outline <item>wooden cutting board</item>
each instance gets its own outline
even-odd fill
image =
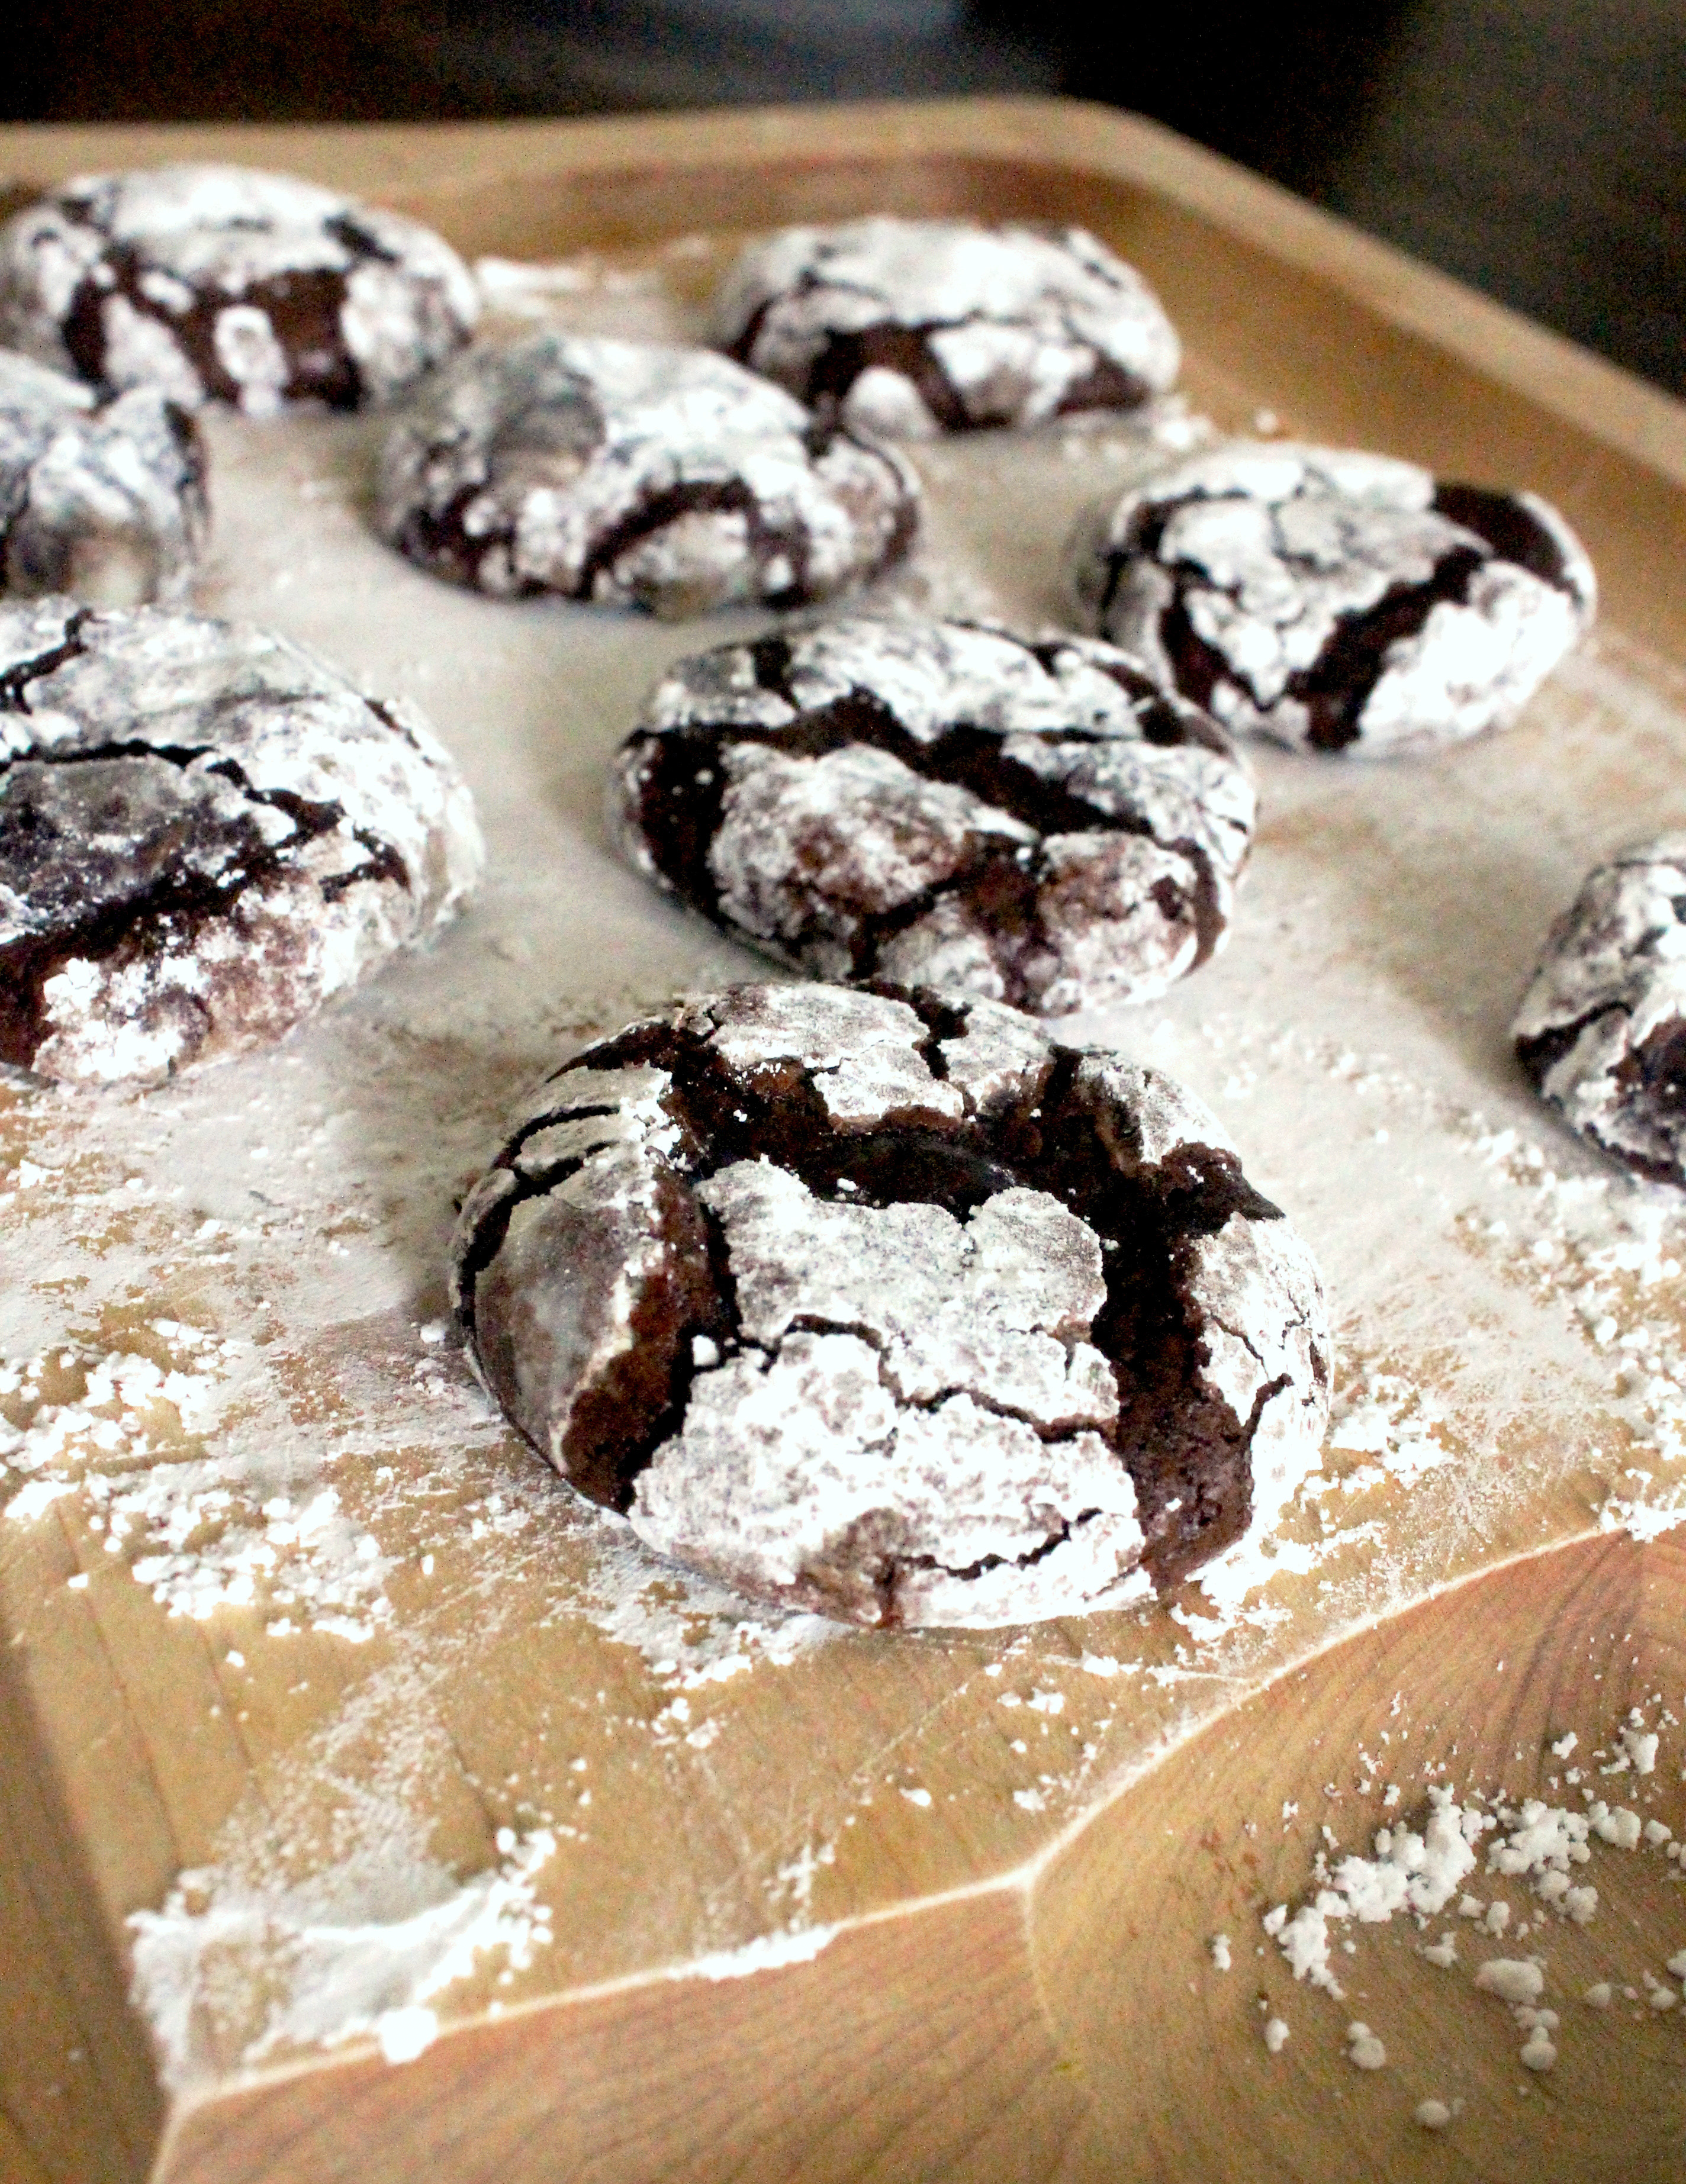
[[[1471,1920],[1455,1973],[1425,1964],[1409,1921],[1352,1929],[1344,2003],[1294,1982],[1260,1919],[1307,1894],[1315,1852],[1423,1814],[1428,1789],[1619,1803],[1684,1835],[1686,1230],[1667,1193],[1631,1190],[1557,1129],[1514,1074],[1504,1031],[1545,925],[1601,850],[1686,817],[1686,411],[1666,397],[1142,121],[1061,102],[985,102],[588,123],[399,128],[0,131],[0,176],[22,193],[74,170],[219,156],[314,175],[420,214],[469,254],[568,263],[505,304],[629,334],[685,330],[735,236],[787,220],[881,209],[1084,220],[1142,267],[1186,336],[1190,405],[1220,426],[1364,443],[1555,499],[1589,545],[1605,590],[1600,630],[1510,734],[1415,767],[1319,766],[1261,751],[1264,826],[1231,950],[1163,1006],[1082,1026],[1192,1081],[1324,1261],[1343,1350],[1328,1457],[1248,1585],[1023,1632],[879,1636],[758,1613],[671,1573],[562,1490],[487,1409],[438,1324],[450,1201],[492,1151],[506,1106],[573,1040],[688,987],[756,969],[614,865],[595,814],[603,763],[661,666],[758,618],[674,630],[544,602],[509,605],[447,592],[375,544],[360,506],[377,421],[210,421],[218,540],[204,604],[278,626],[427,708],[473,780],[494,859],[477,906],[451,936],[272,1056],[134,1101],[0,1087],[0,2176],[58,2183],[722,2179],[1638,2178],[1676,2174],[1686,2138],[1686,2014],[1650,2002],[1686,1932],[1686,1888],[1664,1846],[1596,1848],[1599,1919],[1509,1942]],[[924,450],[930,536],[902,595],[1034,622],[1057,612],[1052,566],[1072,510],[1197,429],[1172,415],[1150,437],[1114,427]],[[1519,2033],[1473,1968],[1534,1949],[1561,2020],[1550,2074],[1518,2068]],[[1361,2015],[1387,2046],[1383,2069],[1354,2068],[1346,2027]],[[1644,1776],[1624,1757],[1623,1729],[1658,1738]]]

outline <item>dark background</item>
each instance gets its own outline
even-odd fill
[[[1054,0],[156,0],[94,8],[72,0],[13,0],[0,39],[0,120],[415,120],[567,114],[756,102],[1018,91],[1068,93],[1139,109],[1264,173],[1669,387],[1686,394],[1686,0],[1363,0],[1272,8],[1208,0],[1107,10]]]

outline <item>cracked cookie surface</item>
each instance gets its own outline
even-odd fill
[[[93,605],[120,606],[185,601],[208,525],[203,447],[192,415],[156,388],[137,388],[102,402],[80,382],[14,351],[0,350],[0,589],[16,597],[70,593]]]
[[[398,948],[422,939],[452,916],[477,873],[483,853],[467,785],[413,707],[366,699],[338,673],[281,637],[151,608],[100,613],[62,599],[0,608],[0,1060],[69,1082],[152,1081],[276,1039]]]
[[[858,617],[821,623],[679,661],[653,692],[611,776],[607,822],[624,855],[650,878],[737,937],[819,978],[932,984],[1050,1015],[1151,997],[1207,960],[1224,941],[1254,820],[1254,793],[1248,767],[1219,727],[1110,644],[1070,638],[1038,643],[963,622]]]
[[[825,599],[875,574],[905,553],[918,525],[918,482],[902,457],[817,421],[786,393],[709,351],[546,333],[470,352],[427,390],[394,426],[382,453],[377,487],[377,526],[387,541],[433,573],[505,597],[548,592],[678,618],[737,602],[786,607]]]
[[[992,1002],[805,985],[744,987],[695,1000],[587,1050],[539,1088],[462,1208],[453,1249],[453,1297],[477,1372],[516,1426],[582,1493],[623,1513],[649,1546],[749,1592],[857,1623],[984,1626],[1112,1606],[1267,1532],[1317,1457],[1326,1412],[1330,1343],[1320,1281],[1309,1251],[1279,1211],[1250,1186],[1212,1116],[1167,1077],[1055,1044],[1029,1018]]]
[[[0,227],[0,339],[105,389],[154,385],[189,408],[214,398],[260,415],[302,401],[345,410],[390,397],[460,346],[478,316],[478,290],[461,259],[441,238],[409,218],[361,204],[303,179],[236,166],[178,165],[75,179]]]
[[[1507,725],[1594,618],[1597,587],[1585,552],[1559,515],[1539,498],[1438,481],[1417,465],[1370,454],[1274,443],[1231,446],[1199,456],[1080,519],[1069,546],[1069,576],[1083,622],[1141,655],[1153,671],[1237,732],[1259,732],[1292,748],[1364,756],[1426,749]]]
[[[891,437],[920,437],[987,426],[1024,426],[1077,410],[1133,408],[1174,384],[1181,359],[1179,340],[1156,297],[1137,273],[1086,231],[878,216],[829,227],[791,227],[747,249],[727,278],[713,305],[714,338],[730,354],[857,430]]]
[[[1578,1133],[1643,1177],[1686,1186],[1686,833],[1672,833],[1633,845],[1590,872],[1573,905],[1553,926],[1538,967],[1517,1011],[1513,1032],[1518,1058],[1536,1088]]]

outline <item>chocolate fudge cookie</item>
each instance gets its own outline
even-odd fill
[[[829,227],[789,228],[745,252],[715,300],[714,337],[726,351],[854,428],[886,436],[920,437],[985,426],[1023,426],[1079,410],[1132,408],[1174,384],[1181,357],[1177,337],[1158,300],[1140,276],[1084,230],[876,217]]]
[[[463,263],[443,240],[410,219],[365,206],[301,179],[226,165],[185,165],[82,178],[67,184],[0,227],[0,339],[106,389],[153,384],[187,406],[217,398],[258,415],[304,400],[346,410],[391,396],[461,343],[478,314],[478,291]]]
[[[0,350],[0,590],[19,596],[70,593],[97,605],[125,606],[186,598],[208,523],[203,449],[192,415],[157,389],[134,389],[103,402],[76,381],[13,351]]]
[[[1517,1056],[1536,1088],[1580,1134],[1643,1177],[1686,1185],[1686,833],[1672,833],[1629,848],[1590,872],[1575,902],[1552,928],[1538,968],[1517,1011],[1513,1028]]]
[[[1071,540],[1071,578],[1085,623],[1141,655],[1152,668],[1234,729],[1260,732],[1294,749],[1384,755],[1451,743],[1508,723],[1594,617],[1596,584],[1584,551],[1558,514],[1538,497],[1438,482],[1419,466],[1380,456],[1278,443],[1231,446],[1198,457],[1084,518]]]
[[[551,591],[574,599],[645,607],[674,619],[734,602],[759,601],[778,608],[824,599],[882,569],[903,554],[917,527],[918,480],[902,459],[815,421],[788,394],[708,351],[540,333],[502,348],[479,348],[457,362],[394,426],[382,454],[377,492],[378,526],[390,543],[434,573],[504,596]]]
[[[0,609],[0,1060],[70,1082],[150,1081],[276,1039],[398,947],[422,939],[452,915],[475,878],[483,855],[471,800],[455,766],[410,707],[364,699],[343,677],[281,637],[153,608],[98,614],[61,599]]]
[[[1157,687],[1136,662],[1108,644],[1069,638],[1039,644],[968,623],[857,617],[724,647],[677,665],[657,687],[618,759],[609,791],[609,827],[630,862],[718,925],[781,960],[834,981],[875,976],[983,995],[1046,1015],[1149,998],[1206,960],[1223,942],[1255,814],[1252,779],[1226,736],[1198,709]]]
[[[1272,1524],[1317,1457],[1326,1411],[1330,1344],[1320,1277],[1304,1242],[1248,1180],[1211,1115],[1164,1075],[1054,1044],[1030,1020],[994,1003],[812,985],[740,987],[637,1025],[579,1055],[541,1088],[462,1208],[454,1247],[454,1296],[477,1370],[515,1424],[579,1491],[623,1513],[650,1546],[749,1592],[857,1623],[980,1626],[1080,1611],[1171,1583]]]

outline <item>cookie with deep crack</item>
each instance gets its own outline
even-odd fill
[[[874,217],[833,226],[788,228],[743,253],[713,304],[714,337],[727,353],[773,378],[819,410],[872,435],[914,437],[988,426],[1025,426],[1079,410],[1131,409],[1173,386],[1180,362],[1180,342],[1156,297],[1137,273],[1084,229]]]
[[[1686,1186],[1686,833],[1672,833],[1629,847],[1589,873],[1572,905],[1555,924],[1512,1026],[1516,1052],[1531,1082],[1577,1132],[1640,1176]]]
[[[0,349],[0,590],[17,597],[66,593],[103,607],[178,603],[187,596],[209,521],[203,447],[192,415],[156,388],[137,388],[103,401],[81,382],[14,351]]]
[[[545,592],[680,617],[736,602],[785,607],[825,599],[875,574],[904,554],[918,526],[918,479],[902,458],[816,421],[787,393],[707,350],[543,333],[472,351],[422,393],[391,430],[380,461],[377,525],[388,543],[433,572],[503,597]]]
[[[1153,671],[1235,730],[1259,732],[1295,749],[1365,756],[1421,750],[1507,725],[1594,618],[1597,587],[1585,552],[1558,513],[1538,497],[1438,481],[1418,465],[1365,453],[1272,443],[1231,445],[1195,458],[1085,515],[1070,540],[1069,572],[1082,623],[1142,655]]]
[[[607,822],[623,854],[649,878],[736,937],[818,977],[836,980],[874,977],[981,995],[1047,1016],[1150,998],[1207,960],[1224,941],[1255,814],[1252,777],[1228,738],[1200,709],[1160,688],[1138,663],[1106,643],[1066,638],[1038,643],[965,622],[857,616],[785,632],[678,662],[654,690],[611,776]]]
[[[68,182],[0,227],[0,339],[107,390],[154,385],[190,408],[213,398],[260,415],[304,401],[347,410],[388,398],[459,347],[478,316],[478,291],[463,261],[440,237],[410,219],[358,203],[301,178],[233,166],[195,164],[84,177]]]
[[[1317,1459],[1326,1409],[1331,1342],[1320,1278],[1309,1251],[1279,1211],[1252,1187],[1210,1113],[1163,1074],[1055,1044],[1029,1018],[993,1003],[812,985],[745,987],[691,1001],[583,1051],[539,1089],[462,1208],[453,1248],[453,1297],[476,1369],[516,1427],[581,1493],[623,1514],[649,1546],[751,1594],[858,1623],[985,1626],[1112,1606],[1264,1535]]]
[[[453,915],[476,877],[483,854],[469,793],[454,762],[409,705],[366,699],[343,677],[282,637],[155,608],[98,613],[59,599],[0,609],[0,1060],[69,1083],[148,1082],[275,1040],[399,947],[422,940]]]

